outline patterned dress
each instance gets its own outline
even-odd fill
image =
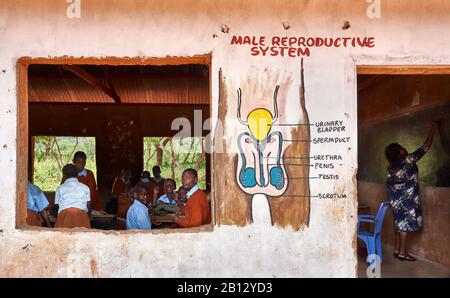
[[[419,196],[418,169],[416,162],[425,155],[429,148],[424,145],[414,152],[410,154],[396,163],[388,167],[387,183],[388,194],[390,199],[390,203],[393,211],[394,227],[397,232],[409,232],[418,231],[423,228],[422,211]]]

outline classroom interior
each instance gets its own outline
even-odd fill
[[[433,266],[425,276],[449,276],[450,260],[450,200],[450,123],[450,74],[432,68],[427,70],[410,68],[398,69],[394,68],[386,69],[380,67],[375,70],[364,70],[358,73],[357,87],[358,97],[358,169],[357,182],[359,214],[376,214],[381,203],[387,200],[386,179],[388,163],[384,155],[384,149],[388,144],[398,142],[411,153],[423,145],[432,121],[439,120],[439,127],[430,150],[417,164],[419,169],[420,198],[423,211],[424,229],[419,233],[412,233],[408,240],[408,250],[421,260],[421,266],[428,261],[441,266],[439,275]],[[392,256],[394,248],[394,235],[392,211],[388,210],[385,216],[381,235],[383,250],[388,266],[382,266],[382,277],[385,270],[384,276],[408,277],[424,275],[418,263],[400,267]],[[359,262],[365,262],[366,250],[365,246],[359,240],[358,245]],[[374,230],[373,225],[365,228]],[[401,267],[403,271],[397,271]]]
[[[138,183],[142,172],[146,169],[152,173],[151,165],[144,165],[144,138],[149,137],[164,139],[165,143],[176,138],[181,129],[189,136],[204,141],[200,145],[201,151],[195,164],[204,168],[204,174],[199,182],[204,190],[209,192],[211,185],[211,155],[205,148],[209,130],[204,123],[210,116],[210,72],[208,63],[199,63],[188,61],[172,61],[168,64],[162,63],[135,65],[117,63],[113,65],[103,61],[96,61],[97,64],[71,64],[66,63],[48,64],[30,64],[27,71],[28,99],[28,170],[31,181],[36,176],[34,170],[39,161],[35,159],[35,138],[39,136],[89,137],[95,139],[95,156],[88,156],[88,161],[95,158],[97,186],[102,207],[105,208],[111,198],[111,189],[115,178],[120,176],[121,168],[129,168],[131,172],[131,185]],[[51,205],[54,201],[54,189],[45,189],[44,192]],[[178,118],[184,118],[183,128],[172,121]],[[71,159],[66,157],[61,163],[70,163]],[[155,154],[170,154],[162,151]],[[202,126],[199,130],[196,123]]]

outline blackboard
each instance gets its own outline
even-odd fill
[[[440,124],[439,129],[434,138],[433,145],[427,154],[417,163],[419,170],[419,185],[439,187],[450,187],[450,103],[445,105],[425,110],[408,115],[374,124],[361,126],[358,129],[358,180],[382,183],[385,183],[388,163],[384,156],[384,149],[388,144],[396,142],[400,144],[408,150],[408,152],[412,152],[423,144],[427,136],[431,121],[435,119],[440,119]]]

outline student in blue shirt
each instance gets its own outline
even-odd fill
[[[158,203],[162,203],[176,205],[178,204],[177,197],[177,193],[175,192],[176,186],[176,182],[172,179],[169,178],[164,181],[165,191],[164,189],[164,194],[157,199],[156,197],[158,193],[155,189],[153,201],[157,201],[153,204],[155,205]]]
[[[50,223],[46,209],[49,204],[47,199],[41,189],[35,185],[28,181],[27,192],[28,190],[27,209],[27,217],[26,221],[27,225],[33,226],[37,226],[42,227],[41,221],[38,214],[42,216],[47,227],[52,227]]]
[[[128,230],[134,229],[147,230],[151,230],[151,221],[148,208],[147,206],[149,202],[149,195],[147,191],[146,187],[138,184],[135,188],[134,197],[134,201],[128,210],[127,214],[126,223]]]
[[[148,171],[143,171],[141,175],[140,183],[147,183],[151,182],[150,172]]]

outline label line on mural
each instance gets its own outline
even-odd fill
[[[314,165],[304,164],[293,164],[285,163],[282,165],[293,166],[301,166],[310,167],[314,167]],[[268,164],[268,166],[278,166],[278,164]]]
[[[311,142],[311,140],[292,140],[286,139],[283,141],[290,142]]]
[[[311,196],[305,195],[283,195],[283,197],[293,197],[310,198],[329,199],[334,199],[332,200],[339,199],[345,199],[347,198],[347,194],[343,193],[342,194],[334,193],[321,193],[318,195],[309,195]]]
[[[303,157],[284,157],[284,159],[311,159],[315,157],[313,156],[307,156]],[[269,159],[277,159],[277,157],[273,157],[269,156],[265,158]]]
[[[288,178],[284,178],[285,180],[302,179],[313,179],[330,180],[339,180],[339,175],[331,174],[320,174],[316,177],[298,177]]]
[[[340,137],[337,137],[333,138],[316,138],[308,140],[296,140],[286,139],[282,141],[291,142],[309,142],[315,144],[334,143],[349,143],[350,141],[350,137],[346,137],[338,138]]]
[[[319,196],[313,196],[297,195],[285,195],[282,197],[294,197],[309,198],[319,198]]]
[[[271,126],[314,126],[314,124],[274,124]]]

